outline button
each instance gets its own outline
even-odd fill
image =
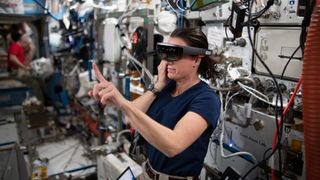
[[[293,0],[289,0],[289,5],[294,5],[295,3],[295,1]]]

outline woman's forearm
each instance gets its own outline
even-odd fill
[[[127,101],[121,108],[126,116],[128,121],[134,126],[147,141],[154,146],[163,153],[170,157],[171,156],[177,151],[178,145],[174,131],[160,124],[152,119],[148,116],[141,110],[134,105],[133,102],[132,102]]]
[[[146,92],[142,95],[133,101],[132,100],[132,104],[143,112],[147,112],[147,111],[152,103],[156,97],[152,92],[148,91]]]

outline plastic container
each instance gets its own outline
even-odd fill
[[[31,96],[31,89],[28,87],[16,87],[18,88],[14,88],[0,89],[0,107],[5,107],[9,106],[22,105],[22,103],[30,94]]]

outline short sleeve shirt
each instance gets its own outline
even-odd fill
[[[18,67],[17,65],[10,61],[9,60],[10,55],[15,55],[22,64],[24,64],[25,58],[24,54],[24,50],[23,47],[16,42],[12,42],[14,43],[11,43],[8,49],[8,67],[12,69],[17,69]]]
[[[154,101],[147,112],[149,116],[161,124],[171,129],[173,129],[180,119],[188,112],[195,112],[201,116],[210,124],[202,135],[186,149],[174,157],[170,158],[158,150],[153,146],[147,142],[147,155],[150,163],[153,168],[158,171],[166,174],[178,176],[197,176],[200,174],[208,147],[209,139],[213,131],[217,124],[218,119],[220,115],[220,100],[216,94],[205,82],[201,81],[184,92],[180,95],[175,97],[171,97],[171,93],[175,86],[175,81],[170,81],[166,87],[161,92]]]

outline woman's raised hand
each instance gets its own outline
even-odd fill
[[[166,85],[168,82],[167,72],[167,68],[168,62],[163,60],[162,60],[158,66],[157,68],[158,70],[158,76],[156,84],[155,82],[155,87],[156,89],[161,91]]]
[[[98,101],[103,105],[110,104],[115,105],[119,107],[121,107],[122,103],[126,100],[112,82],[110,82],[105,79],[95,63],[93,63],[93,68],[96,78],[98,81],[98,83],[94,85],[93,89],[88,93],[89,95],[90,96],[94,98]]]

